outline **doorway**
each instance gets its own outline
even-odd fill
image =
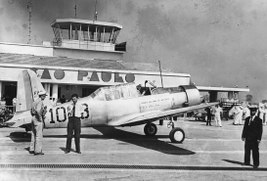
[[[16,99],[17,91],[17,83],[15,82],[3,82],[2,87],[3,85],[3,95],[2,93],[4,100],[5,98],[6,104],[7,106],[11,106],[13,105],[12,101],[15,97]]]

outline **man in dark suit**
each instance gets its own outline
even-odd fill
[[[260,118],[262,113],[263,106],[261,103],[258,110],[251,110],[251,116],[246,118],[245,121],[242,134],[242,140],[245,141],[245,147],[244,164],[246,165],[250,165],[250,153],[252,149],[253,164],[253,168],[258,168],[259,164],[259,144],[261,140],[262,136],[263,129],[262,124],[262,119]]]
[[[211,126],[211,121],[212,115],[210,106],[209,108],[208,106],[205,110],[207,114],[207,119],[206,126],[209,126],[207,125]]]

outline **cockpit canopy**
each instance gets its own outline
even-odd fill
[[[115,86],[106,87],[102,87],[98,89],[93,93],[89,96],[92,98],[96,100],[109,101],[113,100],[122,99],[136,98],[140,96],[136,88],[136,87],[135,83],[125,83],[127,84],[113,85]]]
[[[152,95],[168,93],[170,94],[175,93],[182,92],[186,91],[181,86],[177,87],[164,88],[158,87],[159,88],[151,87],[141,87],[138,91],[138,86],[140,86],[132,82],[133,83],[128,83],[122,84],[106,87],[102,87],[98,89],[90,95],[91,98],[96,100],[107,101],[122,99],[126,99],[135,98],[142,96]]]

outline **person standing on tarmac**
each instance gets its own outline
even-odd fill
[[[263,118],[262,117],[263,122],[263,126],[264,124],[266,127],[267,123],[267,100],[263,100],[262,102],[264,105]]]
[[[31,108],[32,122],[32,126],[31,139],[30,148],[29,150],[30,154],[39,155],[44,155],[44,153],[42,151],[42,147],[43,131],[44,117],[47,111],[46,108],[46,106],[44,106],[43,102],[46,97],[46,92],[44,91],[42,91],[38,93],[39,98],[35,101],[33,103]]]
[[[78,101],[78,96],[77,94],[73,94],[71,97],[72,103],[71,105],[67,107],[68,114],[69,118],[69,120],[67,128],[67,137],[66,148],[66,152],[64,153],[69,153],[71,149],[71,143],[73,135],[73,131],[74,131],[75,139],[76,152],[79,154],[81,154],[80,147],[80,140],[81,126],[81,122],[80,118],[82,117],[83,107]]]
[[[219,105],[216,105],[215,108],[214,118],[215,120],[215,125],[218,126],[222,127],[221,119],[222,109]]]
[[[211,108],[209,107],[208,106],[205,110],[207,114],[207,119],[206,126],[209,126],[207,125],[211,126],[211,121],[212,117]]]
[[[251,110],[251,115],[245,119],[245,122],[242,133],[242,139],[245,143],[244,166],[245,165],[250,165],[250,153],[252,149],[253,164],[253,167],[256,168],[260,167],[259,166],[259,146],[262,136],[263,129],[261,115],[262,114],[263,106],[262,104],[259,104],[259,109],[257,110]]]
[[[240,105],[241,104],[237,104],[235,105],[230,109],[229,114],[230,118],[232,115],[234,120],[233,122],[233,125],[241,125],[242,123],[243,110],[242,109]]]

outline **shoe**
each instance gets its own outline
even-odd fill
[[[34,151],[29,151],[30,154],[34,154]]]
[[[79,154],[81,154],[81,152],[79,151],[76,152]]]
[[[243,165],[251,166],[250,165],[250,163],[243,163]]]
[[[70,153],[70,150],[66,150],[65,153],[66,154]]]
[[[258,165],[253,165],[253,168],[256,169],[260,166]]]
[[[44,153],[42,152],[38,153],[34,153],[34,155],[44,155]]]

